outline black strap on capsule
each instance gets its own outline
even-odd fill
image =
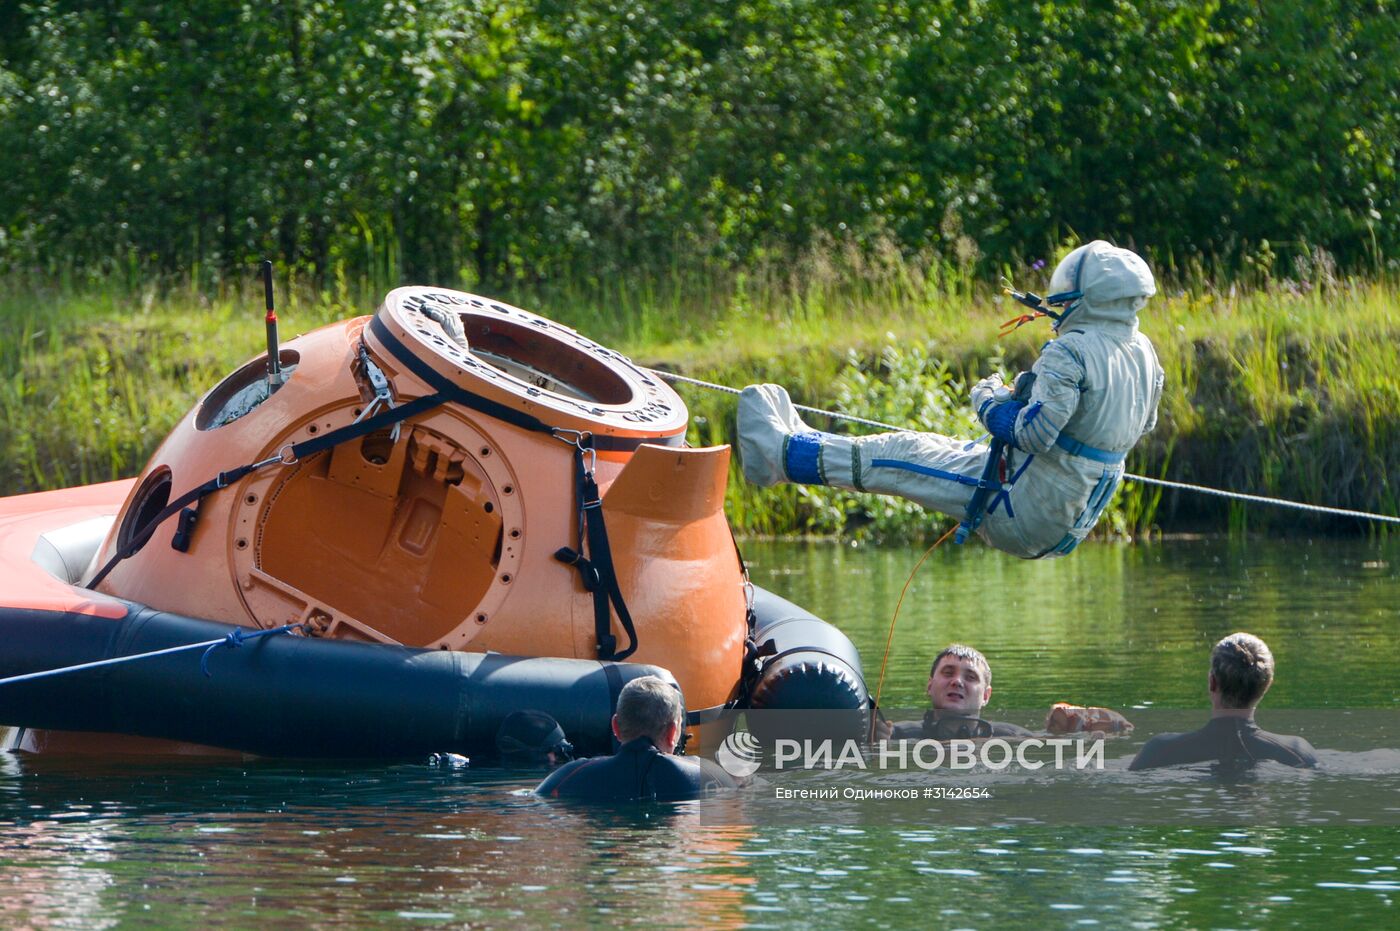
[[[234,484],[253,472],[274,464],[293,464],[309,456],[350,440],[371,434],[450,400],[447,396],[438,393],[423,396],[374,416],[302,442],[285,446],[275,456],[225,471],[182,495],[165,507],[118,550],[87,584],[88,589],[95,588],[121,562],[140,550],[165,520],[188,509],[191,516],[183,514],[172,544],[179,551],[187,551],[198,516],[198,504],[209,494]]]
[[[401,363],[414,375],[440,393],[448,395],[448,400],[523,429],[560,435],[570,433],[580,435],[578,431],[552,427],[535,417],[504,404],[462,388],[435,369],[397,337],[377,315],[371,319],[369,330],[395,360]],[[632,452],[641,444],[672,446],[684,445],[684,433],[663,437],[598,436],[590,435],[589,442],[591,449],[613,452]]]
[[[591,438],[584,434],[575,445],[574,455],[577,499],[579,503],[578,534],[578,548],[562,547],[554,553],[555,559],[578,568],[585,589],[593,595],[598,658],[605,661],[620,661],[632,655],[639,646],[636,629],[618,584],[609,542],[598,488],[591,465],[596,452],[588,444]],[[629,640],[627,649],[617,651],[617,639],[612,633],[612,612],[613,608]],[[586,541],[587,556],[583,555]]]
[[[447,401],[453,402],[523,429],[538,432],[554,432],[554,428],[535,417],[502,403],[464,389],[436,370],[397,338],[379,316],[374,316],[369,325],[370,332],[384,346],[397,362],[401,363],[415,376],[430,386]]]
[[[537,418],[459,387],[418,358],[376,317],[371,321],[370,328],[396,358],[433,388],[434,392],[302,442],[285,446],[275,456],[226,471],[187,492],[166,506],[115,553],[87,584],[87,588],[96,588],[118,564],[143,548],[160,524],[176,513],[182,514],[171,544],[177,551],[187,552],[198,520],[199,503],[208,495],[233,484],[257,470],[278,463],[289,465],[337,445],[385,429],[444,403],[453,402],[529,431],[554,433],[554,429]]]
[[[554,556],[579,567],[585,588],[593,593],[600,659],[622,660],[637,650],[636,630],[617,584],[596,484],[591,469],[584,469],[584,450],[592,458],[597,448],[631,451],[643,442],[667,444],[683,441],[683,437],[659,438],[606,437],[595,438],[585,433],[553,427],[528,414],[460,387],[415,355],[376,315],[369,324],[372,333],[400,363],[433,388],[434,392],[300,443],[285,445],[275,456],[226,471],[183,494],[160,511],[131,537],[86,584],[95,589],[118,564],[142,549],[160,525],[178,512],[182,515],[171,545],[180,552],[187,552],[198,520],[199,503],[209,494],[232,485],[253,472],[274,464],[290,465],[339,444],[377,432],[444,403],[453,402],[525,430],[548,433],[567,441],[565,434],[575,434],[575,467],[580,505],[579,551],[586,525],[589,558],[565,546]],[[612,602],[631,643],[619,654],[611,629],[608,602]]]

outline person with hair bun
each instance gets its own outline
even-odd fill
[[[1269,647],[1258,637],[1243,632],[1231,634],[1217,643],[1212,652],[1207,685],[1213,712],[1205,727],[1191,733],[1158,735],[1147,742],[1130,765],[1131,770],[1214,761],[1227,770],[1245,769],[1264,759],[1303,769],[1317,766],[1315,750],[1304,738],[1273,734],[1260,729],[1254,719],[1256,707],[1274,680],[1274,660]]]

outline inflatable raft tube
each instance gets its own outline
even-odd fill
[[[753,607],[756,620],[754,638],[762,664],[756,683],[751,692],[749,706],[754,709],[783,710],[864,710],[868,703],[868,691],[864,680],[858,651],[848,637],[837,628],[784,598],[755,586]]]
[[[746,727],[764,742],[782,738],[820,740],[862,739],[867,732],[869,697],[857,649],[847,636],[832,625],[784,598],[755,587],[754,601],[755,629],[753,638],[760,667],[748,697]]]
[[[412,648],[284,635],[248,641],[235,649],[219,647],[208,657],[208,677],[201,670],[199,652],[190,651],[0,686],[0,722],[33,728],[125,734],[169,739],[276,757],[409,758],[436,752],[495,755],[494,738],[502,719],[513,710],[535,709],[553,716],[582,755],[612,752],[611,718],[619,690],[631,679],[652,674],[674,682],[671,672],[653,665]],[[162,612],[132,603],[125,617],[117,620],[79,613],[0,608],[0,678],[217,639],[244,628]]]
[[[441,751],[493,756],[495,733],[505,714],[534,708],[554,716],[581,754],[607,753],[611,748],[610,720],[621,685],[641,675],[675,676],[658,665],[422,648],[328,638],[279,635],[211,653],[206,678],[193,651],[0,686],[0,723],[40,730],[142,736],[272,756],[400,758]],[[11,583],[0,604],[0,678],[43,671],[255,632],[252,628],[196,618],[94,593],[82,587],[113,520],[107,508],[126,482],[69,492],[82,498],[69,508],[44,508],[54,492],[23,498],[38,515],[13,518],[31,529],[0,524],[0,552]],[[735,702],[693,709],[687,720],[704,746],[708,723],[749,708],[788,717],[804,732],[815,719],[826,733],[845,732],[844,718],[863,714],[868,700],[858,653],[846,636],[822,619],[773,593],[754,587],[751,661],[731,674],[742,683]]]
[[[671,672],[656,665],[425,649],[294,636],[273,636],[250,641],[234,650],[218,647],[208,658],[206,677],[196,652],[184,652],[0,686],[0,722],[30,728],[124,734],[166,739],[279,757],[401,758],[442,751],[490,756],[500,722],[512,711],[531,708],[553,716],[582,755],[611,752],[610,722],[620,688],[634,678],[654,674],[674,683]],[[806,733],[815,720],[825,735],[859,730],[868,699],[857,650],[841,631],[776,594],[755,587],[755,632],[762,656],[746,708],[781,713],[779,730]],[[72,612],[0,607],[0,679],[224,638],[245,628],[159,611],[130,602],[122,619]]]

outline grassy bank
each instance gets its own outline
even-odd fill
[[[1320,272],[1313,281],[1267,281],[1248,288],[1181,287],[1153,300],[1141,319],[1169,376],[1160,426],[1129,458],[1129,472],[1394,515],[1400,506],[1400,323],[1393,319],[1400,287],[1388,282],[1339,282]],[[992,367],[1011,372],[1028,366],[1049,332],[1043,321],[998,341],[998,323],[1014,313],[993,291],[947,269],[920,270],[901,262],[848,258],[747,277],[662,281],[586,295],[565,290],[500,296],[560,320],[647,363],[729,386],[764,380],[784,383],[801,402],[923,428],[965,433],[973,428],[962,403],[967,384]],[[259,303],[253,293],[200,294],[186,288],[134,294],[94,293],[27,285],[7,288],[0,303],[0,493],[11,494],[135,474],[170,426],[227,371],[260,350]],[[798,488],[753,489],[735,475],[728,508],[737,530],[750,533],[851,533],[880,538],[921,538],[939,529],[915,508],[896,501]],[[1214,498],[1150,494],[1132,484],[1122,491],[1105,525],[1121,533],[1227,528],[1359,532],[1363,525],[1301,517],[1297,512],[1233,508]],[[329,293],[292,287],[279,314],[287,337],[334,319],[372,311],[383,289],[342,285]],[[682,385],[693,414],[692,443],[732,442],[733,397]]]

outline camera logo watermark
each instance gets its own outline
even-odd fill
[[[762,764],[762,747],[758,739],[746,730],[736,730],[725,738],[716,752],[715,757],[717,763],[728,773],[736,778],[745,779],[755,774]]]

